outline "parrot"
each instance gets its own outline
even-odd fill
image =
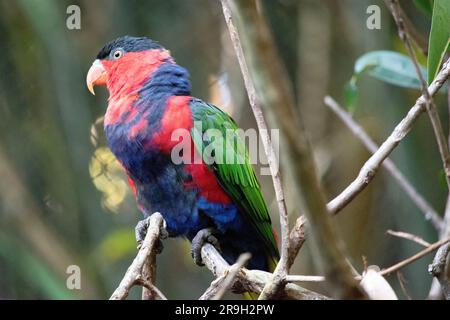
[[[157,42],[147,37],[123,36],[108,43],[99,51],[86,76],[87,89],[95,95],[94,86],[107,86],[109,97],[103,124],[108,146],[126,173],[130,187],[144,218],[136,227],[137,241],[142,241],[146,233],[144,222],[153,212],[160,212],[164,219],[168,236],[184,238],[190,241],[193,261],[202,266],[201,248],[207,242],[216,247],[229,264],[234,264],[241,254],[247,252],[252,254],[246,268],[273,271],[279,258],[276,233],[272,227],[270,216],[260,186],[243,140],[239,137],[237,124],[226,112],[213,105],[191,96],[191,83],[188,71],[176,63],[170,52]],[[231,136],[232,143],[219,144],[221,140],[210,134],[211,130]],[[185,161],[175,161],[173,155],[182,138],[186,147],[180,153]],[[219,161],[224,154],[229,155],[241,161]],[[216,147],[209,156],[203,151],[210,146]],[[188,132],[187,137],[176,137],[176,132]]]

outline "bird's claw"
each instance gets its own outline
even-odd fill
[[[142,243],[145,238],[147,232],[149,221],[147,217],[146,219],[140,220],[137,224],[135,228],[135,236],[137,244],[137,247],[139,250],[142,245]]]
[[[205,266],[202,260],[201,251],[202,247],[207,243],[212,245],[220,252],[221,252],[219,243],[218,239],[213,234],[218,232],[212,228],[206,228],[200,230],[193,239],[191,243],[191,254],[193,259],[196,264],[200,266]]]
[[[149,218],[145,218],[147,219],[140,220],[137,224],[135,228],[135,236],[137,244],[138,251],[141,247],[147,233],[147,231],[149,224]],[[155,250],[157,254],[160,254],[163,250],[164,246],[163,245],[162,240],[167,239],[169,235],[165,228],[161,228],[160,233],[159,239],[157,241],[155,245]]]

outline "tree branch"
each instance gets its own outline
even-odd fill
[[[236,293],[251,292],[260,294],[266,284],[267,283],[272,281],[272,274],[268,272],[257,270],[249,270],[242,267],[238,272],[231,287]],[[220,277],[224,276],[230,267],[229,265],[212,245],[206,243],[202,248],[202,258],[205,265],[216,277]],[[287,283],[277,298],[283,299],[306,300],[328,300],[329,298],[318,293],[306,289],[292,283]]]
[[[446,300],[450,300],[450,281],[448,277],[446,268],[447,264],[447,260],[450,254],[450,244],[446,242],[446,244],[439,248],[433,260],[432,264],[429,265],[429,271],[438,281],[441,287],[442,292]]]
[[[426,255],[436,250],[443,245],[449,242],[450,240],[450,239],[444,239],[432,244],[423,250],[419,252],[413,256],[406,259],[388,268],[384,269],[380,272],[380,275],[384,276],[396,271],[406,266],[407,265],[412,263]]]
[[[258,7],[255,0],[243,1],[234,1],[222,0],[226,20],[242,71],[253,110],[262,114],[261,107],[267,112],[267,118],[271,120],[272,128],[281,128],[280,137],[287,139],[283,145],[287,150],[284,154],[283,162],[288,173],[294,183],[294,193],[298,198],[303,200],[305,205],[304,212],[311,224],[311,235],[316,249],[319,265],[324,272],[335,296],[341,298],[349,298],[362,297],[363,293],[355,281],[342,253],[342,244],[333,227],[326,209],[323,193],[317,174],[310,144],[307,138],[301,118],[295,103],[292,86],[281,63],[265,19]],[[289,235],[287,225],[287,216],[281,215],[282,233],[282,246],[281,259],[275,270],[272,281],[267,285],[260,298],[265,299],[277,294],[283,287],[285,283],[284,279],[288,270],[289,242]],[[237,27],[233,27],[235,18]]]
[[[141,285],[142,287],[148,291],[147,296],[143,295],[142,300],[167,300],[167,299],[163,293],[151,282],[146,280],[139,276],[136,280],[135,284]],[[144,294],[144,289],[143,292]]]
[[[448,188],[450,192],[450,155],[448,143],[443,131],[441,122],[438,114],[436,106],[430,94],[429,93],[427,84],[420,69],[415,52],[412,46],[409,33],[405,26],[401,12],[401,8],[397,0],[384,0],[391,12],[397,25],[399,36],[404,43],[412,60],[422,87],[423,96],[425,97],[425,104],[433,129],[436,139],[443,164]]]
[[[431,121],[438,145],[445,173],[447,183],[450,193],[450,155],[448,141],[445,136],[442,127],[437,111],[436,105],[434,103],[432,98],[429,93],[425,80],[422,74],[414,51],[410,40],[410,36],[405,26],[401,12],[401,8],[397,0],[385,0],[392,14],[397,25],[400,37],[404,43],[411,57],[422,85],[423,96],[425,97],[427,110]],[[441,285],[444,295],[448,299],[450,299],[450,282],[447,277],[445,270],[446,262],[448,254],[450,251],[450,245],[448,243],[438,250],[432,265],[430,266],[429,270],[438,280]],[[440,236],[441,238],[445,235],[441,232]]]
[[[306,218],[302,214],[296,221],[296,222],[290,233],[290,242],[291,242],[289,250],[288,261],[288,269],[292,266],[297,256],[299,251],[303,245],[307,238],[307,234],[308,226]]]
[[[422,53],[426,56],[428,55],[428,39],[421,34],[419,33],[406,14],[399,4],[398,9],[398,15],[400,16],[403,21],[403,25],[405,30],[410,36]]]
[[[146,260],[142,268],[141,275],[141,279],[140,279],[143,284],[148,284],[152,285],[156,280],[156,253],[152,253]],[[160,291],[156,287],[154,288],[150,287],[150,290],[147,285],[143,285],[142,294],[142,300],[154,300],[157,296],[157,290]]]
[[[215,297],[216,297],[218,292],[223,288],[225,279],[226,279],[228,275],[226,271],[223,275],[219,276],[214,280],[212,281],[210,285],[200,297],[199,300],[211,300]],[[229,287],[226,289],[230,289]]]
[[[203,261],[207,267],[216,277],[210,286],[200,298],[201,300],[214,299],[219,299],[223,296],[225,292],[231,288],[238,293],[248,292],[252,292],[260,294],[266,284],[272,280],[272,274],[268,272],[257,270],[248,270],[242,267],[250,260],[250,254],[242,254],[238,260],[234,265],[230,266],[213,246],[209,244],[205,244],[202,248],[202,257]],[[167,299],[154,284],[142,276],[142,271],[145,264],[149,257],[156,255],[156,250],[157,242],[160,238],[161,231],[164,225],[164,221],[160,213],[154,213],[148,219],[148,227],[146,236],[138,253],[122,279],[118,287],[111,296],[110,300],[121,300],[126,299],[131,288],[135,285],[139,285],[148,290],[152,299],[163,300]],[[330,298],[288,282],[278,297],[284,299],[319,300],[325,300]]]
[[[450,281],[449,277],[450,267],[450,243],[446,243],[438,250],[433,260],[432,264],[429,265],[429,272],[435,277],[429,297],[433,298],[437,295],[436,292],[440,292],[436,289],[440,286],[440,290],[444,295],[447,300],[450,300]],[[447,200],[444,218],[444,226],[441,231],[439,235],[440,239],[450,238],[450,193]],[[440,285],[434,284],[436,280]]]
[[[441,229],[443,225],[442,219],[439,215],[412,185],[397,167],[391,159],[387,158],[382,162],[383,167],[388,171],[398,184],[410,198],[415,205],[421,210],[425,217],[425,219],[430,221],[438,231]],[[379,147],[356,121],[352,117],[349,113],[344,110],[332,97],[328,96],[324,100],[325,105],[329,107],[342,121],[364,145],[372,154],[376,153]]]
[[[290,242],[289,241],[289,229],[288,216],[279,170],[278,160],[272,143],[269,134],[268,128],[259,102],[257,98],[256,88],[250,76],[249,70],[245,59],[238,32],[233,21],[230,5],[228,0],[221,0],[223,12],[230,35],[238,60],[241,70],[251,106],[253,111],[268,161],[271,173],[277,202],[279,211],[281,232],[281,256],[274,273],[274,286],[278,287],[282,285],[283,279],[288,273],[288,267],[287,262]],[[264,291],[263,299],[267,292]]]
[[[418,118],[426,109],[424,96],[422,95],[417,100],[406,116],[394,129],[390,136],[386,139],[376,152],[366,161],[355,180],[348,185],[341,193],[328,203],[327,207],[331,213],[336,214],[355,198],[372,180],[380,166],[383,162],[410,131],[414,123]],[[441,70],[428,88],[428,92],[432,97],[440,89],[449,76],[450,72],[450,60],[446,60]]]
[[[198,300],[220,300],[223,296],[232,286],[238,273],[241,269],[247,263],[251,257],[250,253],[241,254],[236,263],[229,267],[227,271],[221,276],[212,282],[210,286],[205,292]]]
[[[286,277],[286,281],[291,282],[321,282],[325,281],[325,277],[321,276],[315,276],[297,275],[289,275]]]
[[[416,235],[404,232],[389,230],[387,230],[387,233],[393,236],[409,240],[415,242],[420,245],[426,247],[430,246],[431,244]]]
[[[132,287],[137,284],[144,286],[148,290],[147,297],[151,297],[157,299],[165,300],[165,297],[160,292],[148,279],[143,277],[142,274],[143,268],[147,260],[154,261],[154,257],[156,256],[156,245],[160,238],[161,229],[164,221],[162,215],[155,211],[148,219],[148,227],[146,236],[136,257],[128,269],[119,285],[110,298],[110,300],[121,300],[126,299]]]
[[[433,280],[428,299],[440,299],[443,292],[447,299],[450,300],[450,244],[446,244],[438,250],[432,264],[429,266],[429,270],[435,277]],[[444,224],[439,235],[441,239],[446,238],[450,238],[450,191],[448,194],[444,218]],[[450,117],[450,83],[448,83],[447,102],[448,114]],[[450,132],[448,139],[450,145]],[[448,120],[450,124],[450,118]]]

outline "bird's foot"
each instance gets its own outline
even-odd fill
[[[147,231],[149,224],[149,217],[147,218],[139,221],[136,226],[135,229],[135,236],[137,244],[138,251],[141,247],[147,233]],[[163,227],[160,231],[160,235],[158,241],[157,239],[156,248],[156,253],[159,254],[163,251],[164,246],[163,245],[162,240],[168,238],[168,232],[167,232],[165,227]]]
[[[202,247],[207,243],[213,245],[221,253],[219,242],[217,238],[213,235],[218,231],[213,228],[206,228],[200,230],[196,235],[191,242],[191,254],[193,259],[196,264],[200,266],[205,266],[202,260],[201,251]]]

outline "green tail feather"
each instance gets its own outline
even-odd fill
[[[256,293],[250,292],[246,292],[244,293],[243,294],[244,300],[258,300],[259,295]]]

